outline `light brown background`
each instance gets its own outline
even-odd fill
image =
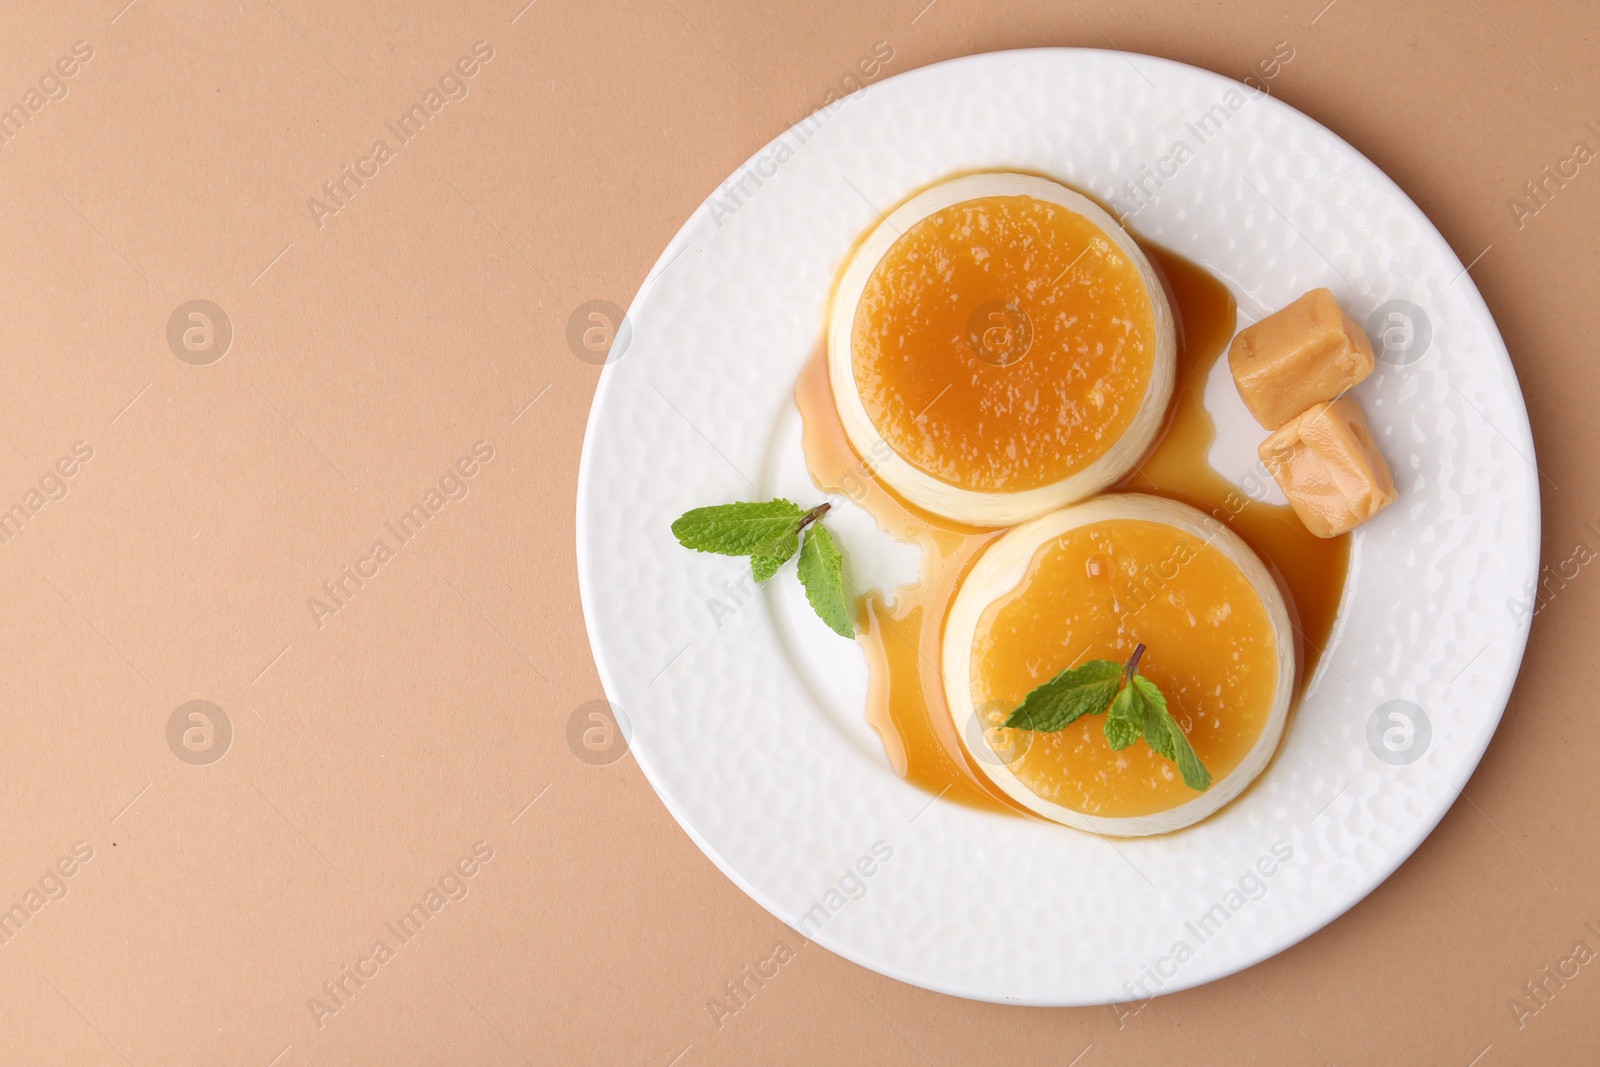
[[[1473,270],[1523,379],[1543,471],[1546,561],[1600,542],[1595,408],[1600,167],[1588,167],[1519,228],[1506,201],[1600,123],[1596,8],[1585,0],[1534,6],[1491,0],[1151,4],[895,0],[809,4],[666,0],[323,4],[302,0],[76,0],[0,10],[0,101],[9,106],[80,39],[95,55],[0,153],[0,503],[20,501],[54,459],[85,440],[95,455],[1,552],[0,908],[20,899],[79,840],[94,854],[0,951],[0,1062],[86,1064],[636,1063],[1127,1064],[1583,1064],[1600,1059],[1600,963],[1585,967],[1519,1028],[1506,1003],[1600,927],[1595,626],[1600,581],[1584,568],[1538,615],[1522,678],[1489,754],[1440,828],[1393,878],[1333,926],[1245,974],[1141,1007],[1032,1011],[956,1001],[880,978],[806,944],[725,881],[668,817],[630,758],[594,767],[568,749],[569,714],[600,694],[582,629],[573,562],[573,499],[582,431],[597,372],[567,348],[567,316],[590,298],[625,304],[682,220],[748,155],[823,101],[879,40],[894,47],[890,74],[966,53],[1036,45],[1110,46],[1166,56],[1241,78],[1282,39],[1296,50],[1272,91],[1354,142],[1420,203]],[[496,53],[436,119],[320,230],[305,203],[480,39]],[[305,604],[480,439],[496,457],[321,629]],[[478,840],[495,858],[337,1014],[316,1027],[306,1004]],[[178,361],[165,340],[168,315],[194,297],[220,304],[236,332],[226,358],[203,368]],[[164,735],[172,709],[195,697],[217,702],[235,730],[225,758],[201,768],[176,759]],[[782,939],[797,958],[719,1030],[704,1004]]]

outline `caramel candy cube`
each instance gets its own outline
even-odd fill
[[[1282,309],[1242,330],[1233,340],[1229,350],[1229,364],[1241,397],[1257,421],[1273,431],[1315,404],[1330,401],[1367,377],[1374,369],[1374,353],[1364,330],[1342,311],[1327,287],[1311,290]]]
[[[1273,433],[1259,448],[1259,456],[1286,495],[1298,516],[1313,535],[1325,538],[1335,537],[1369,520],[1398,497],[1390,469],[1373,441],[1359,404],[1347,396],[1329,403],[1318,403]]]

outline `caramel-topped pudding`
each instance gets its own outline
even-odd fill
[[[1295,677],[1294,638],[1280,591],[1256,554],[1217,521],[1176,501],[1131,494],[1111,494],[1058,511],[1018,527],[989,544],[962,583],[947,619],[942,653],[946,695],[962,741],[995,784],[1021,804],[1046,818],[1095,832],[1132,836],[1166,832],[1197,822],[1230,801],[1266,766],[1282,734]],[[1086,714],[1054,733],[1000,726],[1030,692],[1062,671],[1093,659],[1123,662],[1140,643],[1148,647],[1139,670],[1165,694],[1169,709],[1214,781],[1203,793],[1186,786],[1175,764],[1144,743],[1114,751],[1104,738],[1105,714]]]
[[[1152,443],[1172,394],[1175,354],[1173,318],[1162,287],[1145,256],[1118,223],[1090,200],[1049,179],[1017,174],[975,174],[936,185],[905,202],[869,233],[842,273],[831,307],[827,341],[830,380],[849,442],[886,484],[910,502],[930,512],[978,527],[1012,525],[1100,491],[1128,472]]]

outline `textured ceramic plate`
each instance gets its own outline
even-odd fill
[[[975,56],[890,78],[787,131],[734,174],[688,221],[646,280],[599,382],[585,442],[578,497],[577,556],[588,630],[604,688],[630,722],[634,757],[676,819],[719,868],[771,913],[830,950],[884,974],[938,991],[993,1001],[1057,1006],[1123,1001],[1212,981],[1287,948],[1353,906],[1416,848],[1457,798],[1494,732],[1516,674],[1528,631],[1524,587],[1537,573],[1538,479],[1524,404],[1499,334],[1462,263],[1415,205],[1351,146],[1274,98],[1208,72],[1152,58],[1089,50],[1036,50]],[[941,802],[896,778],[863,717],[867,673],[861,651],[811,617],[790,570],[753,592],[744,560],[691,553],[674,543],[668,524],[689,506],[784,495],[806,503],[819,498],[804,469],[792,385],[821,335],[827,288],[853,241],[898,199],[951,172],[981,168],[1041,171],[1113,203],[1140,235],[1203,264],[1233,288],[1243,325],[1324,284],[1372,335],[1383,361],[1356,391],[1402,491],[1398,503],[1356,533],[1340,620],[1274,762],[1248,793],[1197,827],[1156,839],[1111,839]],[[1249,493],[1263,493],[1253,449],[1263,435],[1239,402],[1222,360],[1205,396],[1221,431],[1210,461]],[[890,587],[915,575],[915,550],[886,540],[865,515],[841,500],[833,517],[857,584]]]

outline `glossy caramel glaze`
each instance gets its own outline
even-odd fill
[[[963,489],[1010,493],[1056,483],[1087,468],[1127,432],[1151,381],[1158,339],[1152,301],[1139,268],[1094,222],[1068,208],[1027,195],[984,196],[933,212],[900,235],[874,268],[859,299],[852,329],[851,360],[856,387],[872,425],[897,454],[929,475]]]

